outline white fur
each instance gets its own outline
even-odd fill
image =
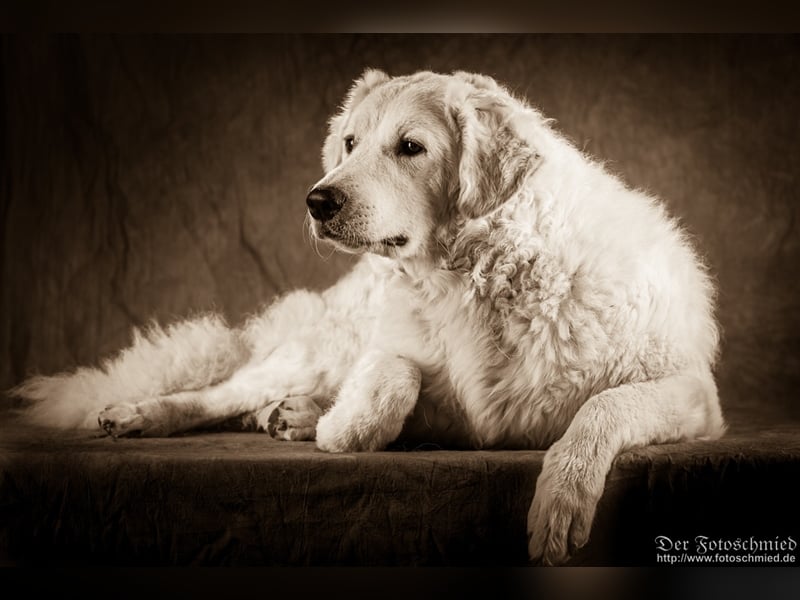
[[[9,392],[13,395],[37,401],[29,409],[29,418],[38,424],[66,428],[85,428],[98,427],[97,416],[104,407],[112,403],[134,402],[143,398],[185,390],[200,390],[229,378],[240,365],[246,362],[248,352],[238,333],[227,326],[222,318],[216,315],[204,315],[194,319],[173,324],[165,329],[154,323],[144,330],[133,329],[132,344],[114,356],[104,360],[99,368],[81,367],[72,372],[49,376],[33,376]]]
[[[485,76],[462,73],[447,75],[424,73],[395,78],[369,70],[352,88],[340,113],[332,119],[322,155],[326,173],[318,185],[337,189],[347,201],[334,219],[312,223],[312,233],[346,251],[366,254],[351,273],[324,293],[293,292],[234,332],[210,317],[138,336],[133,347],[98,369],[30,380],[15,393],[38,401],[31,412],[38,421],[64,426],[89,426],[104,403],[117,403],[100,414],[101,424],[112,434],[166,435],[260,409],[281,399],[303,397],[329,408],[316,425],[317,446],[331,452],[381,449],[400,436],[476,448],[549,448],[528,519],[532,559],[560,563],[586,542],[608,469],[618,453],[637,445],[719,436],[725,431],[712,374],[719,339],[713,313],[713,285],[684,234],[656,199],[631,189],[559,135],[541,114]],[[317,414],[306,400],[283,414],[287,440],[305,436]],[[396,150],[406,138],[424,146],[424,153],[407,157]],[[344,152],[344,138],[354,138],[352,153]]]

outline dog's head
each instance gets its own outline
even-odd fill
[[[368,70],[352,86],[340,113],[331,119],[329,133],[323,148],[324,177],[314,185],[306,199],[314,236],[331,241],[342,249],[355,252],[366,251],[397,258],[420,257],[435,251],[442,242],[434,233],[451,222],[484,216],[511,198],[541,158],[519,126],[524,119],[537,114],[514,99],[491,78],[465,73],[442,75],[427,72],[393,78],[378,70]]]

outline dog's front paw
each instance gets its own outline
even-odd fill
[[[375,428],[339,407],[335,407],[320,418],[316,430],[316,445],[321,450],[334,453],[347,452],[374,451],[382,449],[386,444],[379,435],[375,435]]]
[[[592,460],[561,449],[555,444],[546,455],[542,472],[538,478],[534,498],[528,514],[529,556],[532,562],[547,565],[559,565],[564,563],[579,549],[587,543],[599,498],[602,494],[605,477],[605,472],[593,466]]]
[[[98,424],[109,435],[114,438],[133,435],[140,434],[146,429],[148,425],[147,421],[142,414],[138,411],[136,406],[132,404],[110,405],[98,414]]]

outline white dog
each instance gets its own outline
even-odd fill
[[[100,425],[112,435],[160,436],[259,411],[262,424],[281,439],[314,439],[322,451],[378,451],[400,437],[470,448],[548,448],[528,518],[530,558],[550,564],[562,562],[586,542],[607,474],[616,455],[633,446],[721,436],[724,426],[712,372],[718,344],[711,282],[686,237],[655,199],[630,189],[554,131],[545,117],[487,77],[460,72],[448,76],[426,72],[394,78],[370,69],[352,87],[340,113],[332,119],[322,155],[326,173],[306,197],[313,234],[343,250],[364,255],[353,271],[324,293],[292,292],[235,331],[213,315],[135,334],[134,344],[96,369],[27,380],[14,392],[35,401],[30,414],[42,423],[67,427]]]

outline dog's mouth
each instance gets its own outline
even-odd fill
[[[393,247],[400,247],[405,246],[408,242],[408,237],[401,235],[383,239],[380,243],[386,246]]]
[[[376,241],[362,238],[350,235],[343,235],[337,232],[332,231],[324,226],[318,230],[318,238],[330,241],[347,250],[372,252],[381,254],[392,249],[404,247],[408,244],[409,238],[405,235],[397,235],[381,239]]]
[[[349,250],[360,252],[367,252],[387,256],[394,256],[398,249],[404,247],[409,241],[407,237],[403,236],[394,236],[392,237],[383,239],[379,241],[359,240],[355,240],[351,238],[330,238],[337,244],[345,247]]]

